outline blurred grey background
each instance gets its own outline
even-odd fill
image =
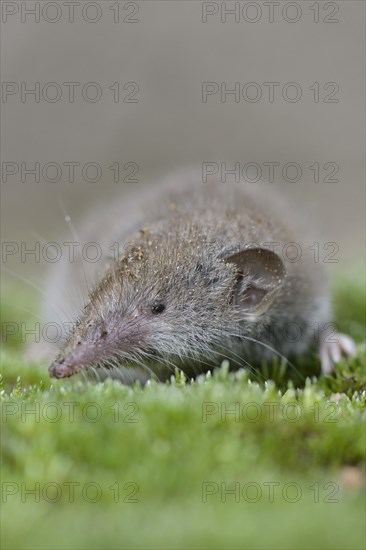
[[[339,263],[334,269],[346,269],[364,256],[364,156],[365,144],[364,127],[365,3],[360,1],[316,2],[246,2],[154,1],[122,2],[110,1],[66,3],[49,2],[2,2],[1,71],[3,85],[2,104],[2,237],[4,241],[33,243],[39,236],[47,242],[69,234],[64,220],[65,210],[77,226],[82,213],[111,196],[124,194],[126,182],[114,183],[111,166],[119,164],[121,181],[138,166],[137,181],[129,185],[144,187],[177,167],[197,165],[208,162],[245,165],[256,161],[263,169],[263,178],[267,175],[264,163],[279,162],[275,184],[288,196],[293,208],[312,225],[319,225],[323,242],[333,241],[339,244]],[[229,94],[223,102],[219,91],[202,100],[202,82],[216,83],[219,90],[255,81],[263,96],[255,103]],[[37,279],[45,267],[33,262],[26,266],[15,255],[7,259],[6,266],[19,273],[28,268]],[[302,176],[298,182],[284,182],[280,171],[288,162],[302,166]],[[63,167],[61,178],[53,183],[42,178],[42,168],[52,161]],[[101,179],[93,184],[82,176],[82,167],[91,161],[102,169]],[[41,175],[38,184],[29,173],[21,182],[21,163],[28,167],[40,162]],[[39,102],[31,95],[21,96],[22,81],[24,90],[40,85]],[[283,88],[288,82],[295,82],[302,93],[298,102],[291,101],[296,88]],[[70,182],[67,162],[81,163],[75,169],[75,182]],[[335,164],[339,169],[334,182],[322,181],[332,173]],[[276,82],[273,102],[269,101],[269,82]],[[74,82],[75,102],[69,100],[70,82]],[[250,100],[256,88],[244,88]],[[315,166],[319,166],[319,182],[314,181]],[[57,178],[50,165],[48,179]],[[98,101],[93,101],[98,89],[103,93]],[[117,88],[119,85],[120,101],[114,102]],[[91,165],[88,178],[93,180],[95,173]],[[53,100],[61,88],[62,94],[58,101]],[[98,86],[83,87],[92,82]]]

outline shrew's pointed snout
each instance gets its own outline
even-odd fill
[[[59,359],[54,361],[48,370],[50,377],[57,378],[59,379],[69,377],[75,374],[81,370],[81,367],[75,364],[68,363],[63,359]]]

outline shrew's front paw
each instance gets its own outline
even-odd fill
[[[336,363],[340,362],[342,356],[351,357],[356,354],[356,345],[352,338],[346,335],[339,333],[337,333],[332,336],[332,341],[324,341],[321,343],[319,352],[322,372],[324,374],[332,372]]]

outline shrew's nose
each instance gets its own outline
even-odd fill
[[[58,378],[64,378],[72,376],[80,370],[80,367],[74,364],[70,364],[61,359],[62,360],[57,360],[50,366],[48,370],[51,377]]]

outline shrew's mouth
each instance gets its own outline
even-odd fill
[[[81,366],[74,364],[68,364],[63,360],[56,361],[49,367],[48,371],[50,376],[58,379],[70,377],[82,370]]]

